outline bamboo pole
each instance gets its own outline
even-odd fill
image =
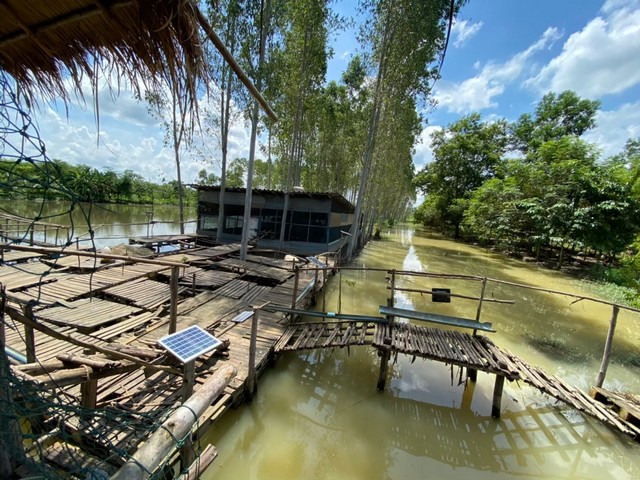
[[[396,287],[395,291],[410,292],[415,293],[428,294],[432,295],[434,293],[433,290],[420,289],[416,289]],[[481,299],[485,302],[489,302],[503,304],[514,305],[516,302],[513,300],[508,300],[489,298],[486,297]],[[482,300],[478,297],[476,297],[459,294],[449,293],[448,296],[452,297],[470,300]],[[388,290],[391,287],[387,287]]]
[[[10,248],[11,250],[50,254],[60,254],[85,257],[117,260],[121,260],[139,263],[143,263],[162,266],[173,267],[188,267],[189,265],[185,263],[155,259],[150,259],[139,257],[134,257],[126,255],[117,255],[83,251],[71,251],[61,248],[30,246],[11,244]]]
[[[33,320],[17,310],[8,306],[7,311],[11,318],[23,324],[28,325],[41,332],[56,339],[62,340],[81,347],[93,349],[108,356],[131,361],[140,366],[156,370],[161,370],[180,375],[182,373],[174,368],[162,365],[153,364],[142,360],[134,356],[116,350],[111,348],[102,347],[96,344],[86,342],[58,332],[54,329]]]
[[[613,307],[612,315],[608,332],[605,344],[604,352],[596,382],[596,387],[602,387],[606,374],[610,360],[614,335],[617,322],[617,318],[619,313],[619,308],[616,306]]]
[[[181,439],[188,435],[199,417],[226,388],[237,373],[235,367],[227,365],[222,367],[200,387],[198,391],[193,395],[182,405],[177,408],[174,412],[151,436],[123,466],[112,476],[110,480],[136,480],[149,478],[166,457],[176,449],[176,439]]]

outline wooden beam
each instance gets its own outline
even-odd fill
[[[169,329],[168,333],[171,334],[175,333],[177,328],[177,314],[178,292],[179,267],[175,266],[171,268],[170,289],[170,314]]]
[[[181,372],[171,367],[153,364],[142,360],[134,356],[109,348],[104,347],[77,339],[60,333],[53,329],[41,323],[36,322],[26,316],[20,312],[13,308],[7,308],[7,311],[12,318],[17,321],[24,324],[29,325],[35,329],[45,334],[57,339],[62,340],[81,347],[93,349],[108,356],[120,359],[129,360],[138,365],[155,370],[161,370],[180,375]]]
[[[48,254],[59,254],[73,256],[77,256],[125,261],[171,267],[188,267],[189,265],[185,263],[154,259],[150,259],[139,257],[134,257],[126,255],[117,255],[77,250],[70,250],[63,248],[18,245],[18,244],[5,245],[11,250],[32,252]]]

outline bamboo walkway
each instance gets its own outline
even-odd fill
[[[578,388],[570,386],[558,376],[550,375],[507,350],[497,346],[487,337],[444,328],[419,326],[414,324],[397,322],[392,325],[366,321],[354,322],[342,321],[338,322],[315,322],[294,324],[289,326],[275,346],[275,352],[283,352],[357,346],[371,346],[380,350],[387,350],[394,354],[399,353],[496,375],[496,379],[506,379],[512,381],[522,381],[582,412],[595,418],[633,438],[640,439],[640,411],[627,398],[626,407],[617,408],[623,411],[623,416],[604,406],[602,398],[606,398],[605,403],[613,403],[610,397],[589,395]]]
[[[235,257],[238,245],[191,248],[158,257],[159,264],[123,259],[114,262],[86,261],[82,269],[73,268],[82,258],[71,254],[48,263],[25,255],[26,262],[0,266],[0,282],[6,289],[10,302],[4,335],[6,343],[17,357],[24,356],[30,363],[11,367],[17,376],[46,390],[62,389],[65,396],[86,407],[119,412],[117,418],[96,415],[82,418],[71,416],[64,419],[64,430],[81,436],[92,451],[131,452],[146,438],[147,430],[138,428],[128,419],[143,418],[148,426],[163,420],[182,400],[187,371],[156,343],[170,332],[172,319],[170,300],[172,277],[177,272],[176,330],[198,325],[223,341],[223,347],[198,358],[195,364],[195,390],[224,365],[233,365],[238,373],[220,397],[210,405],[198,421],[199,431],[204,432],[226,411],[252,394],[252,370],[260,375],[275,354],[302,350],[367,346],[376,348],[382,355],[405,354],[496,375],[496,390],[503,380],[522,381],[638,440],[640,434],[637,412],[603,390],[591,396],[530,365],[507,350],[498,347],[486,337],[445,328],[426,327],[404,322],[387,323],[385,318],[291,323],[290,318],[308,308],[327,277],[316,270],[296,270],[299,263],[251,255],[244,262]],[[63,469],[65,462],[78,461],[82,454],[52,445],[43,456]],[[121,454],[113,454],[106,460],[116,468],[127,459]],[[239,313],[253,311],[253,318],[237,322]],[[252,361],[252,330],[256,321],[255,357]],[[55,431],[58,425],[46,420],[43,424]],[[259,307],[268,303],[272,310]]]

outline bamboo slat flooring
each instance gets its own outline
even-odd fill
[[[180,283],[186,286],[192,286],[195,277],[195,283],[197,288],[207,288],[214,289],[225,285],[232,280],[239,277],[239,274],[217,269],[207,269],[191,266],[185,269],[180,269]],[[164,278],[168,281],[170,278],[170,272],[166,271],[158,273],[159,278]]]
[[[170,287],[168,284],[159,282],[145,278],[141,278],[133,281],[110,287],[104,290],[103,293],[120,301],[130,303],[146,310],[152,310],[163,304],[168,303],[170,298]]]
[[[19,251],[13,251],[9,250],[7,251],[3,251],[1,257],[3,262],[6,263],[16,262],[17,263],[35,259],[43,257],[43,254],[33,252]]]
[[[32,263],[9,266],[0,266],[0,283],[6,286],[8,292],[16,292],[22,289],[48,283],[55,282],[60,278],[57,274],[51,272],[51,268],[38,262],[39,263]]]
[[[78,273],[69,273],[61,277],[56,277],[58,281],[31,287],[16,294],[25,301],[35,300],[41,303],[54,303],[58,301],[67,301],[100,291],[112,286],[118,285],[159,271],[166,270],[167,267],[149,264],[130,264],[132,265],[117,266],[88,274]]]
[[[113,302],[96,298],[91,298],[67,302],[60,306],[55,306],[39,310],[35,314],[36,318],[48,321],[57,325],[66,326],[72,326],[85,333],[95,330],[104,325],[112,323],[118,320],[140,312],[140,308],[120,303]]]
[[[284,270],[283,269],[249,261],[244,261],[233,258],[228,258],[215,262],[216,266],[255,277],[264,278],[264,279],[274,281],[278,283],[282,283],[293,275],[292,271]]]
[[[294,324],[289,327],[276,344],[274,348],[275,352],[295,351],[322,348],[348,347],[354,345],[371,345],[375,330],[375,323],[371,322],[311,322]]]

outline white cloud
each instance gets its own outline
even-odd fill
[[[483,22],[472,23],[465,20],[457,21],[453,24],[452,28],[452,32],[455,36],[454,45],[457,49],[461,47],[471,38],[477,34],[483,25]]]
[[[616,110],[604,111],[599,111],[596,117],[597,127],[591,130],[584,135],[584,139],[589,142],[597,144],[602,151],[602,158],[606,158],[621,152],[626,142],[630,138],[640,137],[640,101],[633,103],[626,103]]]
[[[64,107],[57,105],[59,111],[42,102],[43,107],[34,113],[41,137],[45,144],[48,157],[63,160],[72,164],[85,164],[101,170],[108,168],[120,173],[129,169],[154,182],[174,180],[177,176],[173,149],[164,145],[165,131],[158,120],[149,114],[146,103],[136,101],[131,88],[121,85],[116,99],[105,85],[98,93],[100,121],[98,130],[94,115],[94,101],[89,84],[84,93],[84,101],[78,100],[69,105],[69,114],[67,118]],[[210,135],[195,134],[192,147],[183,149],[181,161],[182,178],[185,183],[194,182],[200,169],[205,168],[210,172],[220,173],[220,153],[218,140]],[[231,126],[229,145],[229,161],[237,157],[248,157],[249,133],[242,118],[239,114]],[[217,100],[202,98],[201,107]],[[217,106],[212,105],[213,111],[217,111]]]
[[[338,58],[341,60],[345,61],[349,59],[351,57],[352,51],[350,50],[346,50],[341,53]]]
[[[431,147],[431,137],[432,133],[442,130],[442,126],[430,125],[423,129],[419,137],[419,141],[415,147],[415,151],[413,159],[416,171],[420,171],[426,164],[430,163],[435,159]]]
[[[563,35],[555,28],[549,27],[537,41],[525,50],[514,55],[506,62],[501,64],[489,63],[484,66],[478,75],[461,82],[447,82],[443,81],[438,84],[434,95],[439,105],[445,108],[450,112],[465,113],[490,108],[497,106],[494,98],[503,93],[507,85],[516,81],[523,73],[529,61],[534,54],[549,47]]]
[[[559,92],[570,89],[576,91],[581,97],[596,98],[604,95],[620,93],[640,83],[640,2],[614,0],[606,3],[602,9],[602,15],[591,20],[582,30],[572,34],[567,40],[561,53],[550,61],[537,75],[529,79],[526,83],[538,89],[542,92],[551,91]]]

